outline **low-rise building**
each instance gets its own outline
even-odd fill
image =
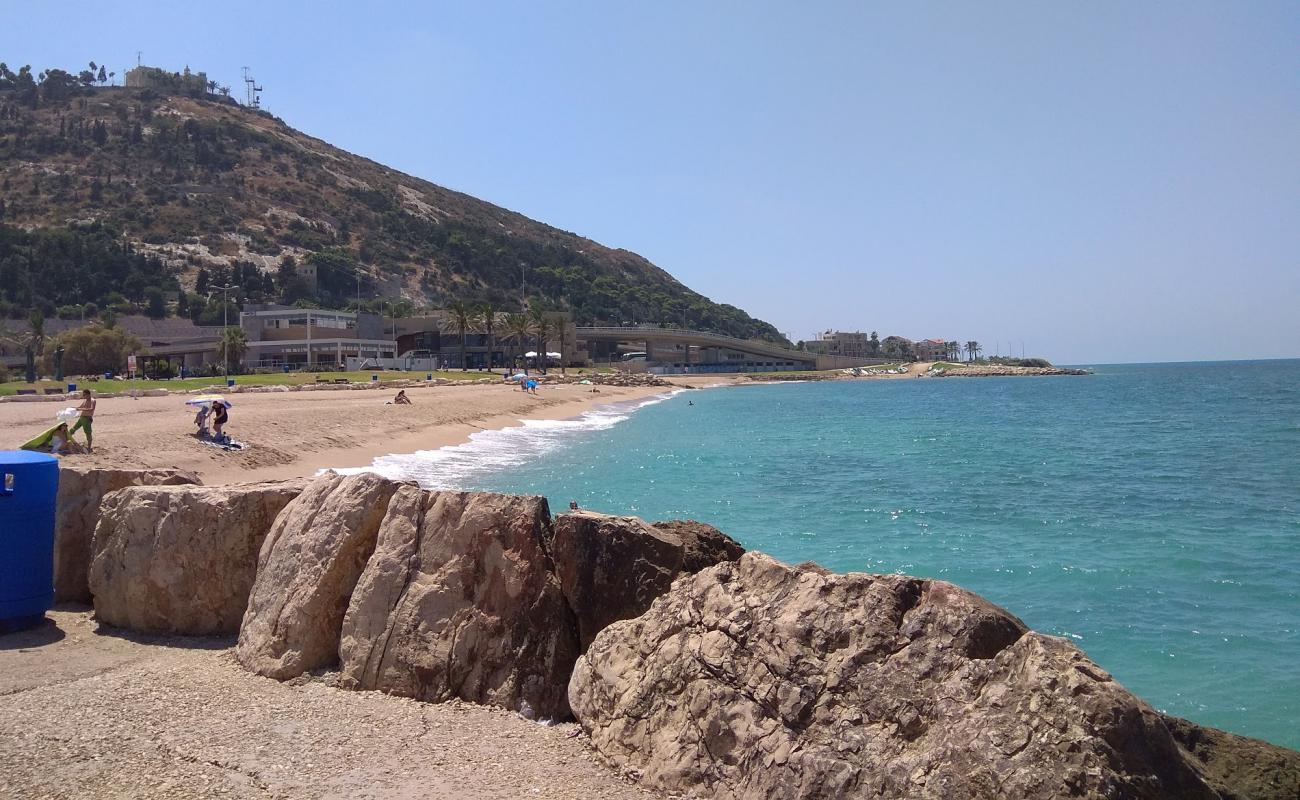
[[[948,357],[948,340],[932,338],[917,341],[913,343],[913,353],[919,361],[932,361],[941,360]]]
[[[819,334],[817,339],[804,343],[804,349],[808,352],[823,355],[842,356],[852,358],[871,358],[873,354],[869,335],[860,331],[850,332],[828,330]]]
[[[343,368],[349,359],[391,359],[396,357],[396,341],[379,315],[346,311],[313,309],[262,307],[240,313],[240,326],[247,336],[247,350],[243,363],[254,367]]]

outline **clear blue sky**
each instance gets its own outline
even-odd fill
[[[826,327],[967,340],[1041,354],[1063,363],[1300,356],[1300,6],[1295,2],[756,3],[752,2],[420,3],[233,2],[204,6],[151,3],[6,3],[1,8],[0,61],[72,68],[92,59],[122,71],[142,49],[145,63],[177,69],[189,64],[239,91],[240,66],[252,66],[270,110],[301,130],[381,162],[614,246],[636,250],[714,300],[734,303],[800,339]]]

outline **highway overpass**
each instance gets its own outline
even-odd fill
[[[871,359],[849,359],[833,356],[821,356],[759,340],[748,340],[707,332],[668,327],[642,326],[612,327],[579,327],[575,328],[577,338],[593,363],[600,365],[619,362],[623,353],[644,352],[648,354],[647,367],[674,371],[683,370],[688,367],[701,371],[774,371],[824,369],[866,365],[880,361]]]

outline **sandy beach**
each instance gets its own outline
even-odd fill
[[[671,391],[672,387],[600,387],[597,394],[578,384],[543,385],[535,397],[507,384],[466,384],[407,389],[412,405],[387,405],[397,390],[372,389],[233,394],[227,433],[250,446],[243,452],[225,452],[194,439],[193,411],[184,405],[188,395],[140,398],[106,398],[99,400],[94,427],[94,454],[66,456],[66,462],[106,467],[174,467],[195,472],[208,485],[310,476],[321,469],[366,466],[378,456],[434,449],[464,442],[475,432],[519,425],[522,419],[567,419],[602,404],[632,401]],[[76,402],[0,403],[0,449],[14,448],[54,422],[55,411]],[[719,377],[674,377],[673,385],[699,387],[720,383]],[[84,443],[81,432],[74,439]]]
[[[335,689],[333,673],[282,683],[250,675],[233,662],[230,639],[143,636],[98,625],[87,607],[64,606],[50,613],[44,626],[0,639],[0,796],[97,797],[101,796],[299,798],[358,797],[502,798],[531,797],[620,800],[655,797],[605,765],[573,723],[548,728],[504,710],[461,703],[428,704],[378,693]],[[396,390],[314,391],[232,395],[230,434],[251,445],[244,453],[226,453],[196,441],[185,395],[150,398],[104,398],[96,414],[94,455],[67,456],[65,463],[134,467],[176,467],[197,472],[207,485],[309,476],[323,468],[364,466],[383,454],[412,452],[465,442],[476,431],[516,426],[523,419],[564,419],[603,404],[633,401],[669,391],[674,387],[631,387],[543,386],[536,397],[506,385],[470,384],[408,389],[411,406],[384,405]],[[0,403],[0,448],[14,447],[47,425],[64,403]],[[672,380],[675,386],[709,386],[724,381],[694,377]]]

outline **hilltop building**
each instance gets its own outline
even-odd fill
[[[205,72],[191,72],[188,66],[180,73],[168,72],[158,67],[138,66],[127,71],[124,76],[124,86],[131,88],[152,89],[158,91],[171,91],[180,90],[192,93],[206,93],[208,89],[208,80]]]

